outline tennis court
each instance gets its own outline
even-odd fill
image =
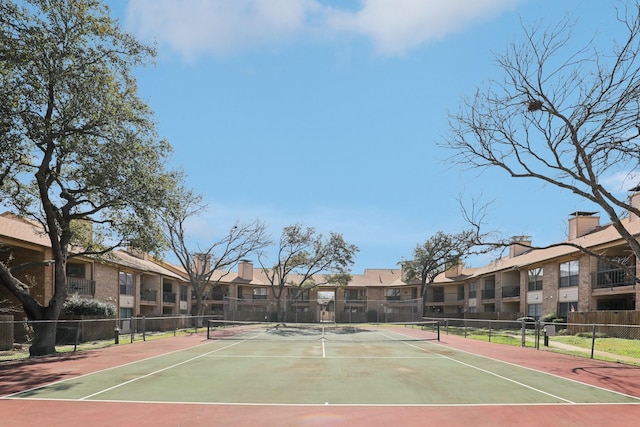
[[[90,425],[190,426],[207,425],[411,425],[422,423],[446,425],[599,425],[618,421],[618,425],[632,425],[640,414],[640,368],[493,344],[465,341],[457,337],[440,337],[433,325],[308,325],[216,324],[205,334],[113,347],[45,361],[30,361],[0,366],[0,404],[3,414],[12,414],[6,426],[31,424],[64,425],[42,419],[53,412],[63,417],[91,417]]]

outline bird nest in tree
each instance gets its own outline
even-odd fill
[[[528,103],[528,111],[531,112],[541,110],[543,105],[542,101],[538,100],[530,100]]]

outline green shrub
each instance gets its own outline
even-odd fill
[[[540,320],[545,323],[551,323],[555,321],[555,320],[559,318],[554,312],[553,314],[549,314],[542,317]]]
[[[81,298],[76,295],[64,302],[63,309],[64,313],[71,315],[84,316],[98,316],[111,317],[115,315],[116,311],[116,307],[112,304],[103,302],[93,299],[87,299]]]

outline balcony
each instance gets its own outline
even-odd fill
[[[438,303],[442,303],[445,301],[445,297],[444,294],[440,293],[438,294],[434,294],[433,296],[433,300],[432,302]]]
[[[636,271],[635,267],[628,267],[630,268],[625,268],[606,270],[599,271],[595,273],[592,273],[592,289],[611,288],[625,286],[631,286],[635,284],[635,277]]]
[[[67,294],[71,295],[76,294],[86,296],[95,296],[95,281],[87,279],[71,277],[67,277]]]
[[[502,289],[502,298],[515,298],[520,297],[520,288],[519,284],[514,286],[510,286],[504,287]]]
[[[482,292],[481,290],[482,300],[486,300],[495,299],[495,289],[483,289]]]
[[[157,290],[147,289],[142,290],[141,288],[140,298],[142,302],[151,303],[156,303],[158,291]]]
[[[167,292],[163,292],[163,302],[166,303],[170,303],[175,304],[176,302],[176,293]]]

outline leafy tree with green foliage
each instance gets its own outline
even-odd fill
[[[304,292],[325,284],[334,284],[338,286],[346,286],[351,278],[348,272],[354,262],[354,258],[359,249],[354,245],[346,242],[341,234],[333,233],[326,237],[311,227],[304,227],[300,224],[295,224],[283,228],[276,252],[277,258],[274,264],[266,264],[270,261],[263,256],[259,256],[259,262],[269,281],[271,291],[276,301],[276,312],[278,321],[284,321],[287,309],[287,302],[291,303],[299,298]],[[322,282],[317,282],[315,276],[324,273]],[[286,300],[285,289],[293,290]],[[285,303],[281,302],[285,295]]]
[[[36,221],[50,241],[53,259],[44,262],[54,265],[54,292],[48,301],[38,301],[30,292],[29,284],[19,281],[14,274],[27,266],[9,266],[0,262],[0,282],[22,305],[29,320],[42,322],[33,322],[34,338],[29,352],[33,356],[55,353],[56,323],[67,295],[66,263],[69,257],[85,254],[101,254],[124,244],[153,253],[163,241],[161,228],[154,213],[163,206],[167,192],[181,180],[181,175],[167,169],[166,164],[171,147],[157,136],[149,107],[138,97],[136,81],[130,72],[133,68],[150,62],[156,54],[154,49],[139,42],[121,30],[117,22],[110,17],[108,8],[99,0],[5,0],[0,3],[0,94],[3,98],[0,114],[0,202],[11,207],[21,216]]]

